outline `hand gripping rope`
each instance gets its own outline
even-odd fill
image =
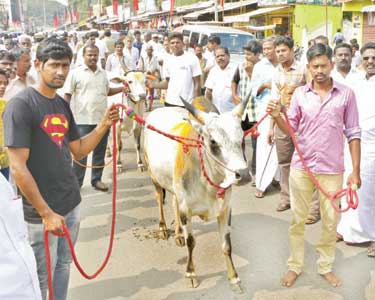
[[[297,142],[296,138],[285,110],[283,110],[289,133],[293,141],[294,145],[303,165],[303,166],[309,177],[315,185],[330,201],[333,208],[338,212],[347,212],[350,208],[355,209],[358,207],[358,197],[355,185],[350,185],[345,189],[341,189],[332,194],[324,190],[312,173],[308,167],[303,157]],[[135,113],[131,107],[127,107],[123,104],[116,104],[113,108],[120,108],[124,110],[126,115],[142,125],[148,129],[152,130],[183,145],[183,149],[186,153],[189,147],[197,148],[202,172],[208,183],[217,189],[217,198],[223,198],[228,187],[224,188],[212,181],[207,174],[204,164],[202,148],[205,150],[202,138],[197,139],[178,136],[167,133],[160,130],[149,124],[147,124],[145,120]],[[103,270],[106,266],[112,253],[115,229],[116,217],[117,178],[117,169],[115,164],[113,164],[113,182],[112,205],[112,218],[109,244],[105,258],[99,268],[91,275],[86,273],[78,261],[68,228],[64,224],[63,229],[63,233],[51,233],[57,236],[66,238],[69,246],[73,261],[82,276],[90,280],[96,278]],[[49,233],[46,229],[44,232],[44,244],[46,255],[46,259],[48,278],[49,299],[53,300],[53,288],[51,258],[49,248]],[[253,127],[244,132],[244,136],[251,134],[255,137],[259,135],[256,128],[270,115],[267,112]],[[113,157],[117,157],[116,124],[114,121],[112,125],[113,135]],[[334,201],[344,196],[346,196],[347,207],[343,209],[337,206]],[[219,160],[215,162],[222,164]]]

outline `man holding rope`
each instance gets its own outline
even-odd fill
[[[108,109],[101,121],[94,130],[84,137],[80,138],[79,132],[68,103],[62,98],[56,94],[56,90],[62,87],[68,74],[73,54],[67,43],[52,37],[44,41],[38,46],[35,64],[39,74],[39,79],[35,88],[29,87],[14,97],[8,104],[3,115],[4,125],[5,143],[8,148],[11,171],[19,188],[22,193],[24,214],[28,229],[29,239],[36,258],[38,275],[43,299],[47,299],[47,271],[43,237],[45,230],[58,234],[63,233],[64,224],[69,230],[74,244],[78,235],[80,220],[80,213],[79,209],[81,200],[78,181],[72,169],[71,153],[78,160],[90,153],[107,133],[113,121],[117,121],[119,117],[117,110]],[[55,299],[60,300],[67,299],[70,265],[72,260],[67,241],[51,234],[49,244],[52,259]]]
[[[331,47],[319,43],[307,51],[308,67],[313,79],[311,83],[296,89],[292,97],[291,105],[288,111],[291,129],[298,134],[298,143],[307,166],[314,175],[323,189],[332,194],[342,187],[344,167],[343,150],[344,146],[343,131],[348,141],[352,160],[353,170],[346,182],[360,187],[360,140],[361,132],[358,119],[358,111],[355,96],[351,89],[332,80],[330,74],[333,68]],[[292,220],[289,230],[289,234],[291,254],[288,260],[288,271],[281,280],[281,284],[288,287],[292,286],[302,271],[304,260],[304,232],[305,222],[309,212],[309,206],[315,187],[298,155],[294,152],[289,180]],[[331,205],[330,200],[339,203],[339,199],[332,200],[327,198],[325,193],[319,190],[320,205],[322,224],[322,232],[316,248],[320,255],[318,262],[318,272],[333,286],[339,286],[342,280],[332,272],[335,255],[336,231],[339,215]],[[280,115],[280,105],[278,100],[273,100],[268,105],[268,110],[279,128],[285,133],[290,134],[288,123]]]

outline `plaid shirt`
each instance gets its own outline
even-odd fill
[[[306,84],[306,70],[304,65],[294,60],[293,64],[287,70],[282,67],[282,65],[278,65],[276,68],[276,72],[273,78],[272,85],[272,99],[280,99],[281,104],[286,106],[287,110],[290,107],[291,99],[294,92],[297,87],[302,86]]]
[[[244,67],[244,63],[242,63],[239,67],[239,73],[240,77],[239,86],[239,90],[241,101],[243,102],[247,100],[247,97],[249,97],[252,89],[252,82],[247,73]],[[248,103],[244,113],[243,118],[244,120],[248,115],[249,122],[256,122],[256,112],[255,101],[254,97],[251,97]]]

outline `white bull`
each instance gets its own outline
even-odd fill
[[[187,245],[188,253],[188,259],[186,271],[186,277],[190,279],[193,287],[198,286],[192,254],[195,244],[195,240],[192,233],[191,217],[198,216],[205,221],[216,216],[217,219],[222,248],[226,261],[228,278],[233,288],[241,291],[240,280],[235,269],[231,256],[232,252],[230,234],[231,204],[230,198],[232,184],[238,185],[247,183],[251,179],[242,148],[243,132],[241,128],[241,117],[245,107],[240,103],[233,111],[221,114],[211,112],[207,113],[198,110],[184,101],[185,106],[195,117],[188,121],[188,113],[184,108],[169,107],[158,109],[150,113],[146,122],[170,134],[193,138],[203,137],[204,148],[202,148],[204,165],[209,178],[215,183],[228,188],[223,199],[216,197],[217,189],[208,183],[207,179],[203,176],[199,157],[197,149],[190,147],[186,153],[186,147],[149,129],[145,129],[144,149],[145,157],[156,192],[160,215],[159,234],[164,239],[168,238],[166,223],[164,216],[163,205],[166,190],[172,193],[175,216],[175,238],[177,246]]]
[[[112,82],[126,82],[129,88],[129,92],[127,96],[123,95],[121,103],[122,103],[128,107],[132,107],[135,113],[142,117],[145,111],[146,89],[146,74],[138,71],[129,71],[123,76],[116,74],[110,74],[109,76]],[[122,113],[123,122],[116,125],[117,133],[117,139],[118,143],[117,147],[118,151],[117,162],[117,167],[120,172],[123,168],[123,165],[121,157],[122,143],[121,135],[123,131],[127,132],[129,134],[133,133],[134,137],[137,160],[137,167],[142,171],[145,169],[141,157],[141,140],[142,126],[125,115],[125,114],[120,107],[120,113]]]

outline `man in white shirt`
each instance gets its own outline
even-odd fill
[[[146,46],[151,40],[151,36],[152,36],[150,32],[146,32],[144,35],[144,42],[141,49],[140,54],[141,57],[144,57],[146,54]]]
[[[123,51],[125,59],[125,62],[127,69],[132,70],[136,70],[139,59],[140,58],[138,49],[133,46],[133,38],[129,36],[126,39],[126,46]]]
[[[34,80],[28,73],[31,67],[31,59],[30,50],[27,48],[16,48],[11,51],[11,54],[15,57],[16,61],[16,75],[14,79],[11,79],[7,87],[4,97],[7,100],[9,100],[18,93],[23,90],[28,86],[35,84]]]
[[[130,70],[126,65],[125,61],[124,50],[124,43],[119,40],[115,42],[115,52],[109,55],[106,64],[105,70],[109,72],[116,72],[117,74],[121,74],[129,70]]]
[[[16,196],[9,182],[0,174],[0,237],[1,241],[0,246],[0,299],[15,300],[23,299],[34,300],[42,300],[40,289],[34,252],[29,244],[26,225],[24,219],[22,204],[22,198]]]
[[[339,43],[334,49],[334,58],[335,66],[332,72],[331,71],[331,76],[334,80],[346,85],[349,85],[352,80],[354,75],[354,78],[358,72],[351,66],[352,62],[352,50],[350,45],[345,43]]]
[[[200,95],[200,77],[202,73],[201,70],[198,58],[194,55],[190,53],[184,52],[183,35],[177,32],[172,32],[169,37],[170,48],[173,53],[164,65],[164,72],[165,80],[161,82],[150,82],[150,87],[158,89],[167,89],[165,104],[165,106],[179,106],[184,107],[180,97],[189,102]]]
[[[208,73],[210,70],[215,64],[215,50],[220,46],[221,42],[221,41],[220,37],[213,35],[211,36],[210,36],[208,40],[207,47],[203,55],[203,57],[207,60],[206,65],[203,71],[203,72]]]
[[[95,129],[96,125],[99,124],[104,115],[107,108],[107,96],[111,96],[123,91],[123,87],[114,88],[110,88],[108,79],[105,71],[97,66],[99,55],[99,50],[97,46],[93,45],[88,45],[83,48],[84,64],[71,72],[65,85],[65,98],[69,103],[72,99],[71,108],[81,136],[85,136]],[[109,131],[107,132],[93,151],[92,166],[103,166]],[[91,185],[96,189],[102,191],[108,191],[108,186],[101,181],[103,168],[93,168],[91,176]],[[75,163],[74,164],[74,171],[77,177],[80,186],[82,187],[86,169]],[[87,156],[80,161],[80,164],[86,165],[87,161]]]
[[[230,55],[228,49],[224,47],[219,47],[215,50],[216,64],[209,72],[205,85],[206,89],[206,98],[212,102],[221,113],[227,112],[232,110],[235,106],[233,99],[231,87],[233,77],[235,72],[236,72],[237,66],[236,64],[230,62]]]

